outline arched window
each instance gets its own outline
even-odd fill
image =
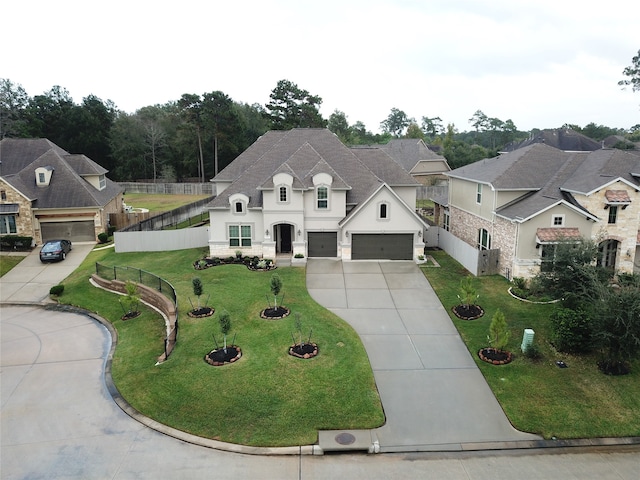
[[[380,205],[379,203],[379,208],[378,215],[379,219],[388,219],[389,217],[389,207],[387,203],[381,203]]]
[[[236,201],[235,204],[235,212],[238,213],[243,213],[244,211],[244,207],[243,202],[239,201]]]
[[[288,194],[287,187],[285,186],[280,186],[279,188],[278,201],[281,203],[286,203],[288,200]]]

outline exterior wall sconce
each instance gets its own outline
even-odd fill
[[[270,234],[269,230],[265,230],[265,237],[267,237],[267,239],[270,235]]]
[[[351,232],[347,231],[345,233],[346,238],[349,238],[350,237],[350,233]]]
[[[418,231],[418,235],[417,233],[418,238],[421,238],[422,236],[422,231]]]
[[[297,232],[298,237],[300,237],[302,234],[301,230],[299,229]]]

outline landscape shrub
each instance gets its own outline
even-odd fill
[[[8,235],[0,237],[0,248],[3,250],[27,250],[31,248],[33,240],[33,237],[28,236]]]
[[[104,232],[102,232],[98,234],[98,239],[100,243],[107,243],[109,238],[108,234]]]
[[[566,308],[558,308],[550,315],[551,327],[551,341],[557,350],[568,353],[585,353],[591,350],[592,346],[592,328],[589,316],[584,310],[574,310]]]
[[[51,287],[49,293],[51,294],[49,295],[59,296],[63,293],[64,289],[64,285],[60,284],[59,284]]]

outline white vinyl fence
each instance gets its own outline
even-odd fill
[[[449,232],[441,228],[433,226],[427,232],[426,239],[426,247],[438,247],[446,251],[452,257],[466,268],[470,272],[476,276],[478,275],[479,255],[479,250],[469,245],[465,242],[456,237]]]
[[[114,232],[114,237],[115,251],[119,253],[126,252],[165,251],[204,247],[208,246],[209,226],[196,227],[173,230],[148,231]]]

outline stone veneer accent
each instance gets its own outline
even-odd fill
[[[1,201],[4,204],[19,204],[19,212],[16,216],[16,227],[17,231],[15,235],[34,237],[34,241],[36,237],[33,226],[33,214],[31,208],[31,202],[19,193],[11,186],[0,179],[0,190],[5,192],[6,200]]]
[[[599,241],[613,239],[618,241],[620,247],[617,253],[616,262],[616,269],[620,272],[633,273],[637,242],[638,231],[640,227],[640,192],[622,182],[617,182],[589,196],[575,195],[576,200],[589,211],[599,217],[600,221],[594,224],[591,235],[594,240]],[[604,208],[606,203],[605,192],[609,190],[625,190],[632,202],[625,208],[618,206],[616,224],[608,224],[609,210]]]

